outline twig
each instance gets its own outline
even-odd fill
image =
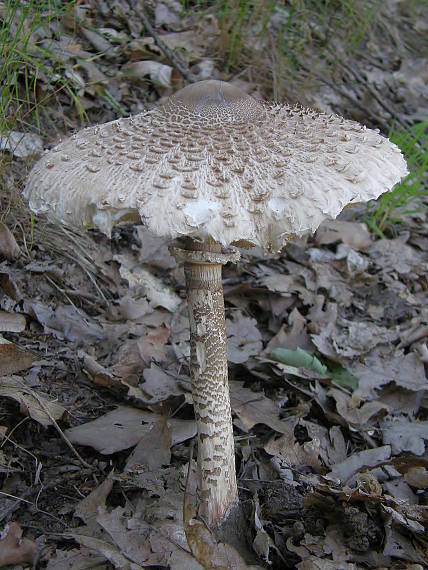
[[[65,434],[61,429],[55,419],[50,412],[48,408],[43,401],[35,391],[31,391],[32,395],[33,395],[56,429],[60,436],[73,453],[83,466],[91,470],[94,468],[84,460],[77,451],[74,447],[71,442]],[[22,385],[28,390],[27,386],[24,384]]]
[[[50,517],[59,522],[65,526],[69,526],[65,522],[54,515],[46,511],[42,510],[37,507],[37,504],[30,501],[24,498],[20,497],[1,491],[0,490],[0,495],[4,496],[11,499],[14,499],[20,502],[23,502],[30,505],[34,507],[38,512]]]
[[[135,3],[128,0],[131,9],[137,12],[144,26],[144,27],[153,38],[155,43],[176,70],[190,83],[194,83],[197,79],[193,74],[188,71],[187,67],[169,47],[164,42],[149,21],[145,14],[145,9],[144,0],[139,0]]]
[[[322,76],[316,74],[311,70],[299,62],[300,67],[307,73],[315,79],[323,83],[353,103],[354,106],[361,110],[365,114],[372,119],[372,121],[379,124],[382,128],[384,132],[389,132],[391,126],[380,117],[374,113],[366,106],[359,102],[358,99],[343,89],[333,82],[328,80]]]
[[[388,107],[379,96],[376,91],[369,83],[359,72],[343,61],[339,64],[358,81],[364,85],[367,91],[377,102],[381,108],[385,111],[398,123],[405,129],[408,128],[408,125],[404,119],[404,122],[391,106]]]

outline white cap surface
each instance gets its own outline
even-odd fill
[[[189,85],[168,99],[164,105],[155,110],[80,131],[44,155],[31,171],[25,194],[34,212],[50,212],[55,218],[74,226],[95,227],[109,235],[114,224],[125,219],[142,220],[155,235],[172,237],[187,236],[198,238],[211,237],[225,246],[243,241],[272,250],[278,250],[287,238],[315,230],[324,219],[336,217],[347,204],[368,201],[389,190],[407,174],[406,163],[398,147],[377,132],[340,117],[295,106],[262,104],[232,85],[219,81],[209,80]]]

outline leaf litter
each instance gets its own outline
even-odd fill
[[[401,568],[420,570],[428,563],[426,538],[428,470],[427,448],[426,307],[426,236],[428,227],[425,215],[407,216],[391,239],[372,237],[357,207],[344,212],[340,219],[323,223],[314,237],[290,243],[281,255],[264,255],[256,249],[243,251],[243,263],[224,270],[231,397],[241,498],[248,511],[244,552],[210,536],[195,518],[195,540],[201,540],[218,566],[236,561],[237,567],[320,569]],[[0,507],[2,563],[31,564],[38,558],[47,569],[102,567],[134,569],[153,566],[178,570],[201,570],[186,542],[183,508],[192,439],[196,434],[188,370],[188,331],[182,270],[170,255],[167,242],[149,236],[143,227],[123,224],[114,231],[111,242],[96,233],[85,235],[40,220],[30,229],[31,241],[23,239],[22,222],[13,212],[0,221],[0,395],[0,465],[4,506]],[[161,41],[144,30],[132,6],[124,1],[95,6],[77,4],[56,23],[60,32],[50,38],[42,28],[34,41],[57,56],[92,123],[150,108],[181,83],[176,65],[161,46],[166,45],[199,79],[220,76],[217,59],[211,57],[218,38],[218,14],[183,13],[179,2],[158,2],[153,15]],[[21,147],[3,145],[12,158],[4,193],[17,193],[22,181],[24,158],[41,150],[39,137],[20,132]],[[310,99],[349,115],[349,106],[326,90],[305,90]],[[71,128],[80,127],[75,113],[64,99],[48,110],[55,124],[66,114]],[[57,87],[43,71],[38,79],[47,91]],[[240,81],[249,93],[257,87],[250,78]],[[83,455],[84,467],[62,436]],[[7,197],[1,197],[2,212],[9,212]],[[407,63],[390,79],[398,82]],[[58,136],[46,126],[50,144]]]

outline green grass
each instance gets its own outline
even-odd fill
[[[49,39],[53,34],[53,25],[74,2],[63,2],[59,0],[42,1],[36,0],[6,0],[0,13],[1,20],[0,26],[0,133],[6,133],[13,129],[25,131],[36,126],[40,131],[40,109],[47,105],[60,92],[65,92],[74,104],[79,114],[83,117],[84,113],[75,90],[64,74],[64,64],[49,48]],[[47,41],[43,47],[35,35],[40,31]]]
[[[366,219],[368,225],[373,232],[381,238],[385,237],[385,232],[394,235],[394,226],[400,223],[404,216],[419,213],[424,207],[423,203],[418,199],[427,194],[428,148],[428,120],[414,125],[407,130],[392,130],[389,135],[390,140],[398,145],[406,159],[410,173],[405,179],[395,186],[392,192],[382,195],[379,200],[368,205]]]

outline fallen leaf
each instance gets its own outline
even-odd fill
[[[88,523],[96,518],[100,507],[104,507],[106,500],[112,489],[114,481],[111,473],[108,477],[82,500],[76,505],[74,512],[75,516],[78,517],[86,523]]]
[[[356,394],[362,399],[372,399],[377,397],[376,390],[393,381],[396,385],[408,390],[417,391],[428,389],[428,381],[425,374],[424,366],[417,354],[413,352],[406,354],[401,350],[395,350],[392,354],[389,350],[385,353],[379,350],[375,350],[364,358],[363,362],[357,361],[351,364],[350,369],[355,376],[359,378],[359,386]]]
[[[19,347],[13,343],[8,341],[0,336],[0,376],[5,376],[19,372],[31,367],[33,362],[37,360],[37,356]]]
[[[262,349],[262,345],[261,334],[257,327],[257,320],[244,316],[237,311],[232,313],[232,319],[226,319],[227,341],[227,355],[228,361],[237,364],[245,363],[249,357],[260,353]]]
[[[0,152],[5,150],[11,152],[16,157],[21,158],[25,158],[30,156],[39,155],[43,152],[43,145],[42,141],[38,135],[34,133],[27,133],[15,131],[9,131],[6,136],[0,136]]]
[[[389,524],[385,524],[385,534],[383,554],[386,556],[390,556],[409,561],[425,564],[426,560],[418,552],[410,539],[400,534],[398,530]]]
[[[121,255],[116,255],[112,258],[120,263],[119,271],[122,278],[128,282],[130,289],[141,288],[154,308],[161,306],[174,313],[181,303],[180,297],[170,288],[163,284],[161,280],[154,276],[147,270],[141,267],[136,259],[128,253]]]
[[[335,220],[325,220],[318,228],[315,235],[315,242],[319,245],[329,245],[334,243],[341,242],[349,246],[354,249],[361,250],[365,250],[369,248],[372,242],[367,226],[363,223]]]
[[[119,405],[118,408],[106,414],[91,422],[66,430],[65,433],[72,443],[89,446],[106,455],[134,447],[143,437],[149,433],[153,422],[159,421],[160,416],[152,412]],[[182,442],[196,435],[196,425],[194,421],[171,418],[166,421],[171,431],[171,446]]]
[[[332,479],[338,479],[342,483],[350,483],[350,479],[356,476],[361,470],[376,466],[385,462],[391,457],[391,447],[388,445],[355,453],[354,453],[339,464],[334,465],[330,473],[328,473],[326,477]]]
[[[185,392],[173,375],[169,374],[152,362],[151,367],[144,370],[143,375],[145,381],[143,385],[141,386],[145,393],[151,396],[157,400],[164,400],[173,396],[179,396]]]
[[[106,558],[88,551],[88,549],[84,548],[83,549],[79,549],[66,550],[56,549],[54,555],[50,557],[46,570],[89,570],[92,568],[102,568],[102,564],[106,561]]]
[[[0,311],[0,332],[14,332],[18,333],[24,331],[26,327],[26,321],[25,316],[18,313],[11,313],[4,311]]]
[[[136,61],[125,64],[121,69],[123,76],[134,81],[140,81],[144,80],[148,77],[154,85],[167,89],[171,87],[172,83],[173,71],[173,67],[154,61],[147,60],[143,61]]]
[[[127,518],[125,515],[125,508],[118,507],[109,512],[104,508],[100,509],[96,519],[98,523],[111,538],[122,554],[130,560],[145,567],[144,564],[151,554],[150,542],[139,529],[127,529]]]
[[[141,337],[137,340],[137,344],[140,355],[142,359],[145,363],[149,363],[153,360],[160,362],[165,359],[165,345],[169,338],[170,334],[170,326],[163,324],[155,330],[150,332],[146,335]]]
[[[157,2],[155,10],[155,25],[157,29],[162,26],[166,26],[169,28],[173,27],[180,26],[181,22],[180,14],[181,10],[180,4],[169,1],[170,2]]]
[[[308,351],[313,350],[314,346],[306,329],[306,320],[299,312],[295,307],[290,314],[288,320],[291,330],[284,323],[278,332],[269,342],[261,354],[267,355],[271,353],[273,349],[280,348],[295,350],[299,348]]]
[[[6,225],[2,222],[0,222],[0,257],[4,257],[8,260],[12,261],[16,259],[21,255],[21,251],[12,233]]]
[[[408,485],[417,489],[423,489],[428,488],[428,470],[424,467],[411,467],[404,475],[404,479]]]
[[[154,471],[163,466],[170,464],[171,456],[171,431],[164,417],[162,417],[152,424],[150,429],[140,440],[125,464],[124,472],[131,471],[136,464],[147,466],[150,471]]]
[[[52,332],[58,339],[65,339],[80,344],[78,345],[92,344],[100,340],[104,335],[103,328],[80,309],[76,309],[73,305],[65,305],[57,304],[55,310],[37,301],[32,301],[31,306],[37,319],[43,326],[47,332]]]
[[[260,392],[254,392],[249,389],[244,387],[244,382],[232,381],[229,382],[232,410],[238,415],[240,428],[247,432],[256,424],[263,424],[280,433],[287,433],[288,429],[288,424],[284,421],[279,419],[279,407],[270,399]]]
[[[4,376],[0,377],[0,396],[10,398],[18,402],[23,413],[27,414],[33,419],[45,427],[53,425],[52,418],[57,421],[63,418],[67,412],[65,408],[55,402],[47,400],[25,385],[24,380],[18,376],[12,375],[10,376]]]
[[[324,289],[328,291],[330,298],[335,300],[340,305],[346,307],[350,306],[354,296],[354,292],[351,286],[331,264],[323,263],[313,263],[312,266],[316,274],[316,286],[317,290]]]
[[[369,252],[373,262],[385,273],[397,273],[401,275],[405,275],[413,271],[417,273],[423,258],[421,254],[414,248],[404,243],[401,238],[391,240],[385,239],[378,240],[372,243]]]
[[[428,439],[428,421],[410,421],[403,417],[401,418],[387,419],[380,424],[380,429],[382,430],[383,444],[391,444],[392,453],[396,455],[406,451],[419,456],[424,454],[425,450],[425,445],[424,441]]]
[[[287,467],[293,467],[310,466],[319,472],[322,467],[319,459],[320,445],[320,441],[316,438],[306,442],[301,445],[295,440],[294,433],[294,425],[299,422],[289,422],[290,431],[278,438],[271,438],[264,446],[265,451],[270,455],[277,457]]]
[[[311,333],[319,334],[323,330],[331,328],[335,325],[337,318],[337,304],[329,302],[325,303],[325,297],[324,295],[316,295],[314,304],[309,310],[307,318],[309,322],[308,328]],[[325,304],[325,311],[323,308]]]
[[[378,401],[366,402],[362,406],[358,407],[353,399],[339,389],[331,388],[327,392],[328,396],[333,397],[336,403],[336,407],[339,414],[345,419],[347,423],[360,427],[367,426],[373,419],[375,417],[382,412],[383,416],[389,409],[387,405],[383,402]]]
[[[39,556],[39,550],[37,544],[33,541],[26,538],[22,538],[22,530],[16,522],[11,522],[6,535],[0,542],[0,567],[12,565],[22,565],[31,564],[34,568]]]
[[[301,562],[296,565],[296,570],[358,570],[358,567],[353,563],[333,561],[323,558],[317,557],[312,555],[307,558]]]
[[[371,350],[379,344],[388,344],[396,340],[399,336],[398,331],[389,329],[385,327],[377,325],[371,322],[367,322],[349,321],[343,320],[341,328],[336,328],[332,330],[331,337],[332,344],[337,354],[347,357],[353,357],[358,356]]]
[[[113,566],[119,570],[145,570],[142,566],[131,561],[119,551],[120,550],[107,541],[92,537],[78,534],[78,532],[73,532],[69,535],[74,538],[79,544],[88,548],[100,554],[113,564]]]

